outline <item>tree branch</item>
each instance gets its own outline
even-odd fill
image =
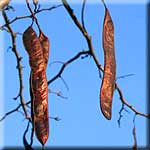
[[[8,25],[9,23],[9,25],[19,20],[30,18],[32,18],[32,15],[29,15],[25,16],[18,16],[11,20],[7,23],[3,24],[5,25],[0,26],[0,29],[2,29]],[[59,5],[54,6],[47,8],[39,9],[33,14],[35,15],[42,12],[47,11],[51,11],[52,10],[60,7],[64,5],[61,4]]]
[[[20,107],[22,107],[22,104],[20,104],[14,109],[13,109],[10,111],[4,114],[4,115],[0,120],[1,121],[2,121],[8,116],[15,112],[19,111]],[[32,101],[28,101],[28,102],[24,104],[26,105],[30,104],[30,102]]]
[[[115,86],[116,90],[117,90],[120,97],[121,102],[128,107],[137,115],[139,115],[150,119],[150,114],[145,114],[138,111],[131,105],[127,102],[123,96],[123,94],[121,90],[117,84],[116,82]]]
[[[23,142],[25,149],[26,150],[34,150],[32,147],[32,143],[31,145],[29,144],[28,143],[26,139],[26,135],[29,129],[29,127],[30,121],[28,121],[27,127],[25,131],[24,130],[23,138]],[[31,137],[31,141],[33,138],[34,137]]]
[[[32,24],[33,23],[35,19],[35,22],[39,30],[40,33],[41,31],[41,29],[37,19],[34,13],[31,8],[29,3],[28,0],[26,0],[26,3],[28,8],[30,12],[32,17],[32,22],[33,20]]]
[[[62,5],[53,6],[49,8],[39,9],[38,9],[33,13],[28,3],[28,0],[26,0],[28,7],[31,13],[31,15],[25,16],[16,17],[10,21],[7,16],[4,10],[2,12],[5,22],[5,24],[4,25],[0,27],[0,29],[2,29],[6,26],[11,36],[12,44],[12,50],[15,55],[17,62],[17,66],[19,78],[20,87],[19,92],[16,98],[13,99],[21,98],[20,99],[20,104],[14,109],[6,113],[0,120],[1,121],[5,119],[6,117],[15,112],[17,112],[21,106],[27,119],[30,121],[30,119],[27,112],[26,107],[30,102],[30,101],[25,103],[23,97],[23,90],[22,71],[21,60],[22,58],[19,54],[16,47],[16,32],[15,34],[10,26],[10,24],[11,24],[18,20],[27,18],[31,18],[33,17],[36,21],[40,31],[40,29],[39,25],[35,16],[38,13],[45,11],[49,11],[51,10],[59,7],[62,6]],[[88,46],[89,51],[82,51],[76,54],[76,55],[65,62],[64,62],[62,66],[58,72],[53,78],[48,81],[48,84],[50,84],[57,79],[60,78],[63,72],[68,65],[72,63],[83,55],[89,56],[90,55],[91,55],[99,71],[105,72],[104,71],[104,69],[102,65],[100,64],[98,59],[96,55],[95,54],[92,42],[92,38],[91,37],[86,30],[84,23],[84,12],[86,1],[87,0],[83,0],[81,19],[81,24],[80,22],[74,13],[72,8],[69,5],[66,0],[62,0],[63,5],[64,6],[72,20],[75,24],[78,29],[79,29],[86,41]],[[120,115],[118,122],[119,126],[122,115],[122,111],[126,109],[124,107],[125,105],[129,108],[136,114],[134,115],[139,115],[148,118],[150,118],[150,114],[146,115],[147,114],[142,113],[137,110],[131,105],[126,101],[121,90],[117,84],[116,82],[115,84],[115,88],[117,91],[120,97],[120,99],[122,103],[122,108],[121,108],[119,113]],[[26,140],[26,134],[29,128],[29,124],[28,122],[27,128],[24,133],[24,143],[28,146],[29,146]],[[135,144],[136,146],[136,136],[135,127],[134,125],[133,133]],[[33,138],[34,128],[32,128],[31,139],[30,145],[32,145],[33,141]],[[49,91],[55,94],[64,98],[61,94],[60,92],[55,92]],[[57,117],[49,117],[49,118],[59,121],[59,118]],[[105,8],[106,6],[103,0],[102,0]],[[122,76],[119,78],[123,78],[127,76]]]
[[[81,24],[78,20],[73,11],[69,5],[66,0],[62,0],[62,2],[68,13],[72,19],[75,24],[81,32],[86,40],[87,42],[90,53],[90,54],[93,58],[98,68],[103,71],[104,70],[101,64],[99,64],[99,62],[95,54],[92,43],[91,36],[88,35],[88,34],[84,29]]]
[[[7,24],[6,28],[7,27],[10,33],[12,42],[12,50],[15,55],[17,62],[17,66],[19,77],[20,88],[19,93],[17,97],[20,97],[20,101],[21,105],[26,117],[26,119],[30,119],[29,118],[27,111],[25,107],[25,103],[23,97],[23,87],[22,72],[22,67],[20,61],[21,63],[22,56],[21,58],[17,50],[16,45],[16,35],[13,31],[9,24],[9,20],[4,10],[2,12],[6,25]]]
[[[93,58],[96,64],[100,71],[101,70],[103,72],[104,72],[104,68],[103,67],[99,62],[95,54],[92,44],[91,38],[82,26],[75,15],[73,11],[69,5],[66,0],[62,0],[62,2],[65,8],[73,21],[78,28],[81,32],[85,38],[87,42],[90,53],[90,54]],[[137,114],[147,118],[150,118],[150,114],[147,115],[147,114],[142,113],[138,111],[124,99],[123,94],[121,90],[117,84],[116,82],[115,84],[116,90],[117,90],[120,96],[120,98],[121,102],[131,109],[131,110]],[[104,0],[102,0],[102,1],[104,5],[105,8],[106,6],[104,2]],[[58,75],[59,77],[59,74]]]
[[[60,77],[61,77],[61,73],[62,74],[64,70],[67,66],[68,65],[77,59],[82,55],[89,54],[89,51],[83,51],[81,52],[80,52],[72,58],[65,62],[62,66],[60,70],[56,75],[57,76],[54,76],[50,81],[49,79],[48,84],[50,84],[55,80]]]

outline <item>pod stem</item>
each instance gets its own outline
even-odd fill
[[[33,17],[32,18],[32,23],[31,25],[32,27],[34,20],[39,30],[40,33],[41,31],[41,29],[37,19],[34,13],[31,8],[28,0],[26,0],[26,3],[28,8],[30,12]]]

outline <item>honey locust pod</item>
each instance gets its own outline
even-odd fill
[[[111,18],[110,14],[108,10],[105,5],[105,15],[103,25],[103,33],[102,37],[103,41],[104,59],[104,71],[101,88],[100,91],[100,104],[101,110],[104,116],[109,120],[111,119],[112,105],[113,93],[114,93],[116,77],[116,61],[115,57],[114,42],[114,27],[113,22]]]
[[[33,107],[34,123],[35,133],[37,138],[43,146],[45,144],[48,138],[49,134],[49,125],[48,108],[48,86],[46,76],[46,72],[44,67],[43,70],[35,72],[32,72],[31,77],[32,92],[34,96],[33,99]]]
[[[46,67],[48,62],[49,56],[49,52],[50,44],[49,39],[45,36],[43,32],[40,32],[39,38],[41,45],[43,49],[43,56],[45,61],[45,65]]]
[[[23,34],[23,40],[24,46],[29,56],[29,61],[32,72],[33,71],[38,69],[39,71],[39,68],[43,68],[45,64],[44,65],[43,53],[41,44],[38,38],[36,33],[33,29],[32,26],[29,26],[25,31]]]
[[[27,28],[23,34],[23,40],[24,46],[29,56],[29,61],[31,69],[30,82],[31,103],[31,115],[34,128],[36,136],[40,143],[43,145],[45,144],[48,138],[49,134],[49,126],[48,107],[48,87],[46,75],[46,69],[45,60],[43,54],[43,49],[40,41],[32,27],[31,26]]]

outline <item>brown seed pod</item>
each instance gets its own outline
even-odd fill
[[[41,45],[36,33],[31,26],[30,27],[29,26],[23,34],[23,40],[24,46],[26,50],[27,51],[29,56],[29,60],[30,66],[33,71],[38,69],[39,68],[43,68],[45,66],[43,57],[43,53]]]
[[[39,39],[41,43],[41,45],[43,49],[43,55],[45,62],[46,67],[48,62],[49,56],[49,52],[50,44],[49,39],[45,36],[43,32],[40,32]]]
[[[30,83],[31,101],[31,106],[32,110],[31,111],[31,115],[33,122],[35,133],[37,138],[43,146],[45,144],[48,138],[49,134],[49,126],[48,107],[48,87],[46,75],[46,69],[45,60],[43,56],[43,49],[40,41],[32,27],[31,26],[24,32],[23,37],[23,41],[26,51],[28,52],[30,65],[31,69]]]
[[[35,72],[32,72],[31,79],[32,88],[33,98],[33,106],[34,124],[35,132],[38,139],[41,143],[43,145],[45,144],[48,138],[49,134],[49,125],[48,108],[48,86],[46,77],[46,73],[45,69]]]
[[[102,81],[102,83],[100,91],[100,105],[103,115],[109,120],[111,119],[112,103],[113,95],[115,87],[116,75],[116,61],[115,57],[114,42],[114,27],[113,22],[111,18],[110,14],[108,10],[105,5],[105,16],[103,26],[103,41],[104,59],[104,73]]]

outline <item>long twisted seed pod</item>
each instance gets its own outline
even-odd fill
[[[111,18],[110,14],[108,10],[105,5],[105,14],[103,26],[103,41],[104,59],[104,73],[102,81],[102,83],[100,91],[100,105],[103,115],[109,120],[111,119],[112,103],[113,95],[115,87],[116,75],[116,63],[114,47],[114,27],[113,22]]]
[[[50,45],[49,39],[45,36],[43,32],[40,32],[39,39],[41,43],[42,49],[43,47],[43,55],[45,62],[46,67],[48,62],[49,57],[49,53]]]
[[[30,82],[30,89],[32,101],[31,104],[31,115],[34,126],[35,132],[37,138],[43,146],[45,144],[48,138],[49,134],[49,126],[48,107],[48,86],[46,76],[46,69],[45,60],[43,56],[43,49],[40,41],[32,27],[31,26],[24,32],[23,37],[23,41],[26,51],[28,52],[30,65],[31,69]]]
[[[35,71],[40,68],[41,68],[42,70],[45,65],[43,57],[43,52],[41,44],[38,38],[36,33],[31,26],[27,28],[23,35],[23,40],[24,46],[26,50],[28,53],[29,57],[29,61],[31,69],[31,70]]]

